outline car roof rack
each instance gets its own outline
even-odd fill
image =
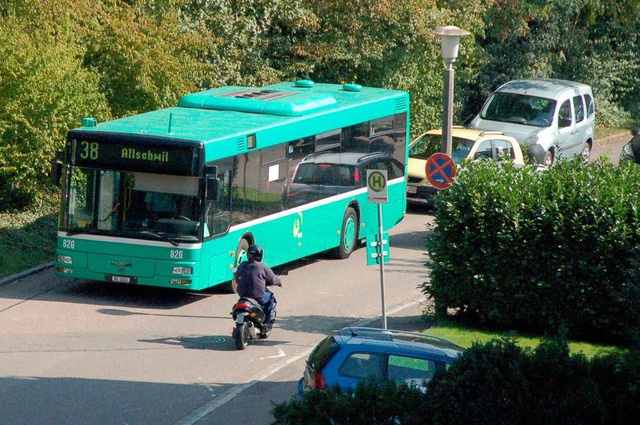
[[[376,328],[362,327],[350,327],[341,329],[338,333],[344,335],[355,337],[374,339],[376,340],[393,342],[398,341],[420,342],[430,344],[445,346],[448,348],[461,348],[455,342],[437,336],[424,333],[399,330],[393,330]]]
[[[482,131],[480,134],[480,136],[491,135],[505,135],[505,133],[501,131],[488,130],[486,131]]]

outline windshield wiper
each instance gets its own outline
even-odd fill
[[[158,237],[164,241],[170,242],[173,246],[179,246],[179,244],[176,240],[169,237],[164,233],[156,231],[150,230],[144,230],[139,232],[141,233],[139,234],[149,234]]]

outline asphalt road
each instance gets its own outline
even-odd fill
[[[270,338],[237,352],[230,336],[233,325],[229,312],[236,295],[217,293],[191,293],[131,286],[119,286],[57,278],[47,269],[0,286],[0,424],[210,424],[249,423],[258,425],[271,423],[272,402],[282,402],[295,395],[307,354],[330,330],[359,323],[381,326],[378,320],[382,310],[380,272],[377,266],[366,266],[366,250],[362,247],[348,259],[340,261],[318,256],[290,265],[288,275],[283,277],[284,288],[276,288],[279,303],[278,320]],[[420,329],[421,295],[418,286],[428,277],[424,262],[424,240],[432,217],[415,209],[391,233],[391,261],[385,269],[385,304],[389,312],[388,327]]]
[[[606,157],[611,163],[617,164],[619,159],[620,153],[623,146],[630,141],[632,137],[630,133],[626,132],[627,133],[616,134],[597,141],[593,147],[590,158],[591,161],[595,161],[601,157]]]
[[[233,323],[228,313],[236,296],[214,292],[193,293],[65,280],[53,277],[50,268],[4,281],[0,288],[0,425],[27,424],[270,424],[272,406],[294,396],[308,353],[327,332],[345,325],[362,324],[379,327],[382,308],[379,268],[366,266],[365,249],[359,249],[347,260],[339,261],[317,256],[290,265],[283,287],[278,289],[279,317],[271,337],[243,351],[236,351],[230,336]],[[411,209],[404,221],[390,232],[392,261],[386,266],[385,281],[388,328],[420,330],[424,327],[419,316],[425,307],[418,286],[428,278],[424,263],[424,240],[433,218],[420,209]],[[597,142],[592,152],[592,161],[604,155],[616,163],[621,148],[632,136],[623,134]]]

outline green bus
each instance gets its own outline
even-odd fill
[[[388,229],[401,221],[406,211],[406,170],[409,134],[409,97],[407,93],[352,84],[340,85],[301,80],[256,88],[240,86],[221,87],[186,95],[172,107],[101,123],[91,118],[83,118],[82,127],[70,130],[54,171],[62,193],[54,271],[57,276],[108,282],[200,290],[226,283],[228,290],[235,290],[233,271],[246,257],[247,246],[256,242],[264,248],[266,262],[273,267],[328,250],[345,259],[365,237],[378,232],[377,205],[367,201],[366,169],[387,169],[388,203],[383,205],[384,229]]]

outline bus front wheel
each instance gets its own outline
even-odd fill
[[[357,243],[358,221],[356,212],[352,207],[348,207],[345,212],[342,224],[340,238],[340,244],[336,249],[335,253],[337,258],[342,259],[348,258],[355,249]]]
[[[247,254],[250,243],[244,238],[240,240],[240,241],[236,250],[235,257],[234,266],[236,270],[240,263],[247,259]],[[237,293],[237,282],[234,274],[233,279],[229,282],[228,291],[226,292],[233,293]]]

